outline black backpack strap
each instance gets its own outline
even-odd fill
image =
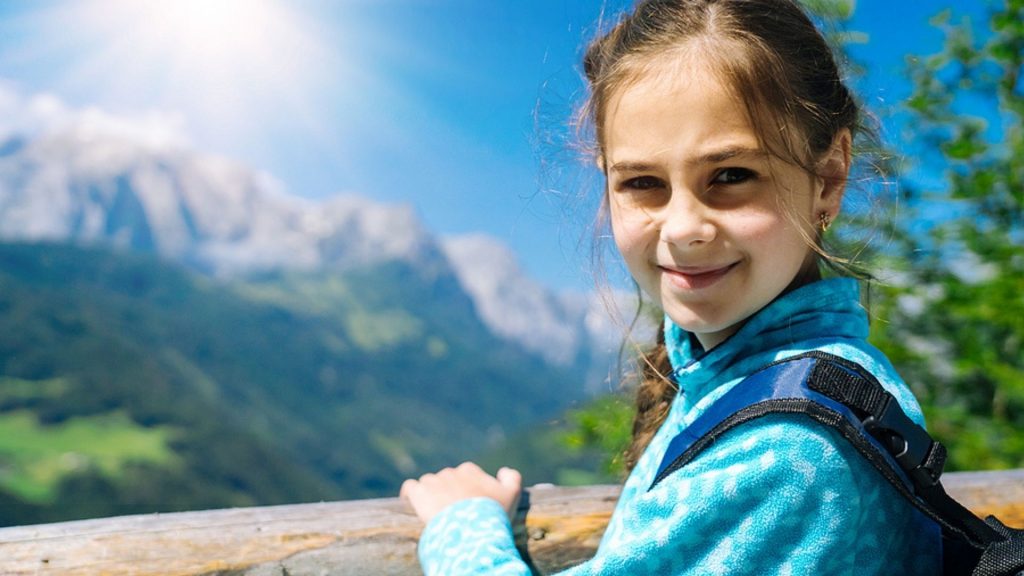
[[[981,520],[946,494],[939,480],[946,457],[946,449],[905,414],[894,397],[884,389],[874,376],[856,364],[840,357],[820,352],[809,352],[774,363],[750,375],[725,394],[670,442],[651,488],[673,472],[684,466],[727,431],[741,424],[768,414],[801,413],[835,429],[855,447],[896,490],[928,517],[941,526],[948,546],[961,541],[964,546],[955,554],[970,565],[977,564],[983,552],[990,555],[996,544],[1006,541],[1014,529],[1001,531]],[[1000,561],[1024,571],[1024,549],[1018,541],[1009,558],[1003,553],[997,554]],[[1017,574],[1013,572],[977,572],[981,574]]]
[[[1019,576],[1024,573],[1024,565],[1020,562],[1024,555],[1024,530],[1008,527],[993,516],[989,516],[985,522],[1003,536],[1004,540],[994,543],[983,552],[977,566],[973,572],[973,576],[1000,576],[1011,574]]]

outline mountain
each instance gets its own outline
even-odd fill
[[[443,238],[442,248],[462,286],[473,299],[481,319],[495,334],[519,344],[529,351],[539,355],[552,365],[569,368],[586,375],[589,390],[607,389],[608,375],[614,372],[623,329],[609,314],[607,299],[612,300],[611,305],[626,311],[632,305],[630,297],[609,291],[609,298],[603,299],[596,295],[571,292],[558,293],[536,281],[523,272],[514,253],[497,239],[484,234],[468,234]]]
[[[386,205],[352,195],[316,202],[289,196],[272,178],[228,160],[75,129],[0,143],[0,353],[0,525],[128,513],[391,495],[403,478],[501,448],[503,438],[554,417],[583,397],[597,325],[589,299],[558,295],[525,277],[505,248],[487,238],[439,240],[422,225],[411,207]],[[506,265],[496,268],[484,262],[504,250]]]
[[[455,272],[464,290],[472,297],[483,320],[495,334],[515,342],[559,366],[582,366],[596,349],[605,354],[619,330],[611,325],[603,306],[592,295],[558,293],[528,277],[519,267],[512,252],[495,238],[477,234],[438,240],[425,228],[410,205],[386,205],[355,195],[337,196],[318,202],[291,196],[268,175],[223,158],[178,149],[142,144],[129,138],[94,132],[88,125],[74,125],[68,129],[30,139],[15,136],[0,145],[0,240],[43,241],[105,246],[152,253],[218,277],[237,277],[281,270],[326,271],[398,261],[432,273]]]
[[[44,134],[31,140],[15,137],[0,145],[0,238],[9,240],[52,241],[102,245],[152,253],[216,275],[235,275],[269,270],[342,268],[392,260],[413,263],[421,268],[445,266],[439,248],[409,206],[388,206],[353,196],[315,202],[291,196],[268,175],[223,158],[199,154],[189,150],[146,146],[127,138],[93,133],[80,125],[61,132]]]

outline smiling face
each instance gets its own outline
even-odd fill
[[[695,334],[705,349],[711,349],[735,332],[747,318],[804,278],[816,276],[816,260],[808,240],[816,236],[814,225],[821,211],[835,217],[842,194],[842,185],[829,185],[800,168],[772,157],[763,147],[741,101],[711,73],[698,64],[648,66],[643,74],[611,96],[604,114],[602,162],[607,176],[607,197],[615,241],[637,283],[677,325]]]

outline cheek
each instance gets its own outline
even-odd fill
[[[761,218],[752,218],[747,221],[744,226],[741,233],[746,240],[759,246],[767,247],[773,244],[775,249],[780,248],[779,243],[782,240],[787,246],[789,242],[784,240],[793,234],[789,223],[783,219],[777,218]]]
[[[772,243],[777,248],[791,245],[793,239],[801,238],[800,232],[795,228],[791,218],[781,212],[778,207],[761,205],[748,207],[734,211],[730,215],[728,219],[721,220],[724,226],[728,227],[732,236],[752,244]]]
[[[624,258],[628,262],[641,257],[649,244],[651,236],[656,233],[653,228],[651,219],[640,216],[633,211],[625,210],[612,204],[610,211],[611,227],[616,246]]]
[[[738,232],[749,250],[758,255],[755,259],[760,266],[767,266],[774,274],[788,275],[799,269],[803,264],[807,256],[812,250],[804,236],[791,220],[783,215],[775,214],[762,214],[761,217],[752,217],[744,221],[742,231]]]

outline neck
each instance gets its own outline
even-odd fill
[[[813,253],[808,256],[807,261],[787,287],[778,295],[780,297],[796,289],[820,280],[822,277],[817,258]]]

